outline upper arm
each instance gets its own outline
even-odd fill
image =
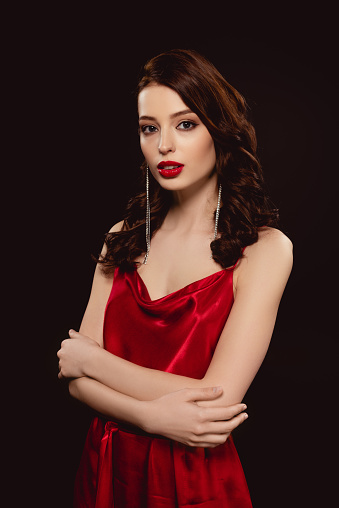
[[[236,293],[233,306],[215,351],[213,358],[204,378],[209,386],[222,385],[224,389],[222,404],[233,404],[241,401],[260,367],[267,351],[273,331],[280,301],[292,268],[292,245],[289,239],[279,231],[271,228],[261,233],[257,243],[247,247],[245,254],[238,266]]]
[[[90,296],[81,324],[79,332],[95,340],[103,347],[103,325],[106,306],[111,290],[113,282],[113,274],[107,275],[104,274],[100,265],[98,264],[95,271]],[[113,226],[110,231],[111,232],[120,231],[124,222],[122,221]],[[105,245],[102,251],[103,256],[105,253]]]

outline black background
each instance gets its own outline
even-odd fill
[[[332,13],[275,6],[275,10],[231,12],[209,3],[199,13],[199,5],[187,4],[184,10],[173,4],[134,8],[111,8],[111,12],[80,8],[16,12],[8,40],[10,99],[8,131],[15,138],[9,164],[14,176],[10,194],[13,241],[8,253],[11,284],[8,300],[14,303],[13,329],[16,365],[9,361],[9,385],[13,388],[16,417],[10,411],[8,440],[19,445],[8,464],[15,485],[11,490],[15,507],[21,498],[35,506],[71,508],[72,486],[92,412],[69,398],[65,385],[57,381],[57,348],[70,327],[78,328],[88,299],[94,267],[90,254],[99,252],[105,232],[121,218],[124,205],[132,192],[142,159],[138,143],[134,91],[143,63],[159,52],[176,47],[196,49],[212,61],[230,83],[246,97],[257,132],[260,156],[273,200],[280,209],[282,229],[294,243],[295,265],[283,298],[269,352],[245,398],[250,419],[233,433],[255,507],[327,506],[334,500],[335,474],[333,467],[336,400],[333,393],[337,377],[335,326],[337,308],[333,294],[337,233],[334,208],[337,166],[336,40]],[[13,283],[11,273],[18,275]]]

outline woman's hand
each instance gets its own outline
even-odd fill
[[[183,389],[163,396],[152,401],[145,402],[145,411],[142,428],[149,433],[158,434],[192,447],[207,447],[212,448],[225,443],[231,432],[237,427],[249,416],[245,413],[241,413],[247,406],[241,403],[225,407],[216,407],[212,408],[199,406],[199,401],[214,400],[221,396],[223,390],[220,386],[215,388]]]
[[[58,351],[57,355],[59,359],[59,371],[58,378],[78,378],[86,375],[85,370],[88,363],[95,348],[101,347],[96,341],[73,330],[69,330],[69,334],[70,338],[62,341],[60,350]]]

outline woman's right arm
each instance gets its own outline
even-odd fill
[[[113,419],[125,421],[137,426],[151,434],[158,434],[191,446],[215,446],[224,442],[232,431],[246,419],[244,413],[238,414],[245,409],[243,404],[235,404],[231,406],[219,408],[204,408],[198,405],[195,401],[204,401],[216,399],[222,395],[222,391],[215,391],[211,388],[185,389],[173,392],[150,401],[142,401],[116,391],[89,377],[80,377],[69,381],[69,391],[72,396],[97,411]],[[101,267],[97,265],[93,281],[90,298],[80,328],[80,332],[96,341],[103,348],[103,326],[105,309],[113,283],[113,276],[104,277]],[[122,228],[122,221],[113,227],[111,231],[116,231]]]
[[[222,395],[222,389],[211,388],[185,389],[170,393],[152,401],[141,401],[115,391],[93,379],[86,377],[80,377],[69,382],[69,391],[72,396],[97,411],[113,419],[121,420],[132,424],[151,434],[158,434],[189,446],[200,447],[215,447],[225,442],[232,431],[246,419],[247,415],[241,412],[247,407],[243,404],[237,404],[227,407],[208,408],[199,406],[196,402],[200,400],[214,400]]]
[[[111,418],[128,422],[141,428],[143,424],[142,414],[143,414],[142,402],[138,400],[120,393],[108,387],[93,379],[87,377],[75,378],[69,382],[69,391],[72,397],[87,405],[96,411]]]

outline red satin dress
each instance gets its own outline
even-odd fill
[[[103,417],[94,417],[90,427],[76,478],[74,508],[252,508],[251,501],[243,470],[232,437],[228,438],[225,444],[212,448],[190,447],[163,437],[151,435],[125,423],[109,421]],[[202,378],[210,363],[217,343],[233,304],[233,269],[223,270],[192,283],[177,291],[157,300],[151,300],[147,289],[137,270],[125,274],[116,268],[111,292],[107,304],[104,322],[104,347],[112,353],[141,366],[195,378]]]

